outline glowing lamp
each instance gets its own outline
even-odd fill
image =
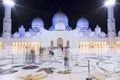
[[[115,4],[116,0],[106,0],[105,4],[104,5],[108,7],[116,5]]]
[[[3,4],[5,5],[14,6],[14,1],[12,0],[3,0]]]

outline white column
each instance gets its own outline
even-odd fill
[[[3,22],[3,37],[6,38],[10,38],[11,36],[11,27],[12,23],[11,16],[11,6],[7,5],[5,5],[5,10]]]
[[[115,32],[116,32],[115,28],[115,24],[114,11],[112,6],[110,7],[108,7],[108,19],[107,23],[108,29],[108,37],[115,37]]]
[[[108,11],[108,22],[107,20],[108,33],[109,43],[110,47],[114,47],[115,41],[116,32],[115,27],[115,22],[114,13],[114,9],[113,11],[114,6],[109,6],[107,7]]]
[[[14,3],[13,0],[3,0],[3,3],[5,7],[4,17],[3,22],[3,32],[4,44],[4,48],[5,52],[7,49],[9,51],[10,44],[11,40],[10,41],[11,33],[11,24],[12,24],[11,20],[12,22],[11,17],[11,9],[13,5],[14,7]]]

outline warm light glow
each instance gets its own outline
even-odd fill
[[[116,42],[115,46],[116,48],[120,48],[120,41]]]
[[[3,2],[5,5],[14,6],[14,4],[13,0],[3,0]]]
[[[114,6],[116,1],[117,0],[106,0],[105,5],[105,6],[109,7],[110,6]]]
[[[96,42],[92,41],[94,42],[80,42],[79,48],[107,48],[108,46],[109,45],[105,42]]]

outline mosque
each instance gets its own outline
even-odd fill
[[[8,46],[13,48],[14,47],[20,48],[31,47],[62,47],[79,48],[101,48],[116,47],[120,47],[120,41],[119,43],[120,37],[120,33],[119,31],[116,37],[115,22],[115,20],[113,11],[113,7],[110,8],[112,9],[108,9],[108,21],[106,21],[108,25],[107,27],[108,31],[107,35],[105,32],[101,31],[101,27],[98,25],[96,25],[96,27],[93,32],[89,26],[89,22],[87,19],[83,17],[79,19],[78,20],[76,23],[76,28],[74,29],[68,24],[69,22],[68,18],[66,14],[62,12],[58,12],[55,14],[54,15],[52,19],[52,24],[47,31],[44,27],[44,21],[40,18],[38,17],[32,20],[31,26],[27,32],[22,24],[17,31],[19,32],[15,32],[14,34],[11,34],[12,23],[11,16],[11,7],[7,5],[5,5],[5,14],[3,22],[3,33],[1,38],[0,39],[0,44],[1,48]]]
[[[85,18],[83,18],[83,17],[78,20],[76,25],[77,25],[75,29],[73,29],[69,26],[68,22],[68,17],[62,12],[57,12],[53,17],[52,22],[52,26],[48,29],[50,30],[46,30],[44,27],[44,23],[42,19],[40,18],[36,18],[32,21],[31,26],[31,28],[26,32],[24,27],[22,25],[19,29],[17,33],[16,31],[12,36],[13,39],[16,40],[14,39],[20,40],[17,42],[21,42],[25,39],[27,39],[26,43],[27,42],[31,42],[32,39],[32,42],[39,42],[41,47],[68,47],[72,48],[87,47],[93,47],[94,43],[96,43],[96,46],[99,45],[104,45],[104,47],[107,47],[107,43],[106,42],[108,41],[105,41],[106,37],[107,37],[105,33],[101,31],[101,28],[97,25],[95,29],[95,31],[92,31],[89,26],[89,21]],[[102,42],[99,44],[96,42]]]
[[[93,32],[89,26],[89,21],[85,18],[83,17],[78,20],[76,24],[76,28],[74,29],[71,28],[68,23],[69,21],[67,15],[62,12],[57,12],[53,17],[52,22],[52,26],[47,31],[44,27],[44,23],[42,19],[40,18],[36,18],[32,21],[31,26],[31,28],[29,28],[29,31],[26,31],[24,27],[25,26],[20,26],[18,32],[13,33],[15,34],[10,34],[10,40],[9,45],[21,47],[19,46],[33,46],[50,47],[69,47],[73,48],[86,47],[96,47],[94,46],[101,47],[107,47],[108,43],[107,43],[108,38],[106,34],[100,30],[102,29],[97,25],[94,32]],[[7,37],[7,33],[5,36],[5,30],[4,30],[2,39],[5,37]],[[1,45],[4,45],[3,42],[1,42]]]
[[[4,0],[6,1],[4,5],[5,6],[5,10],[3,22],[3,30],[2,37],[0,37],[0,80],[54,80],[106,80],[119,80],[120,78],[120,45],[120,30],[116,35],[115,24],[113,0],[107,0],[107,5],[109,5],[108,10],[107,8],[108,12],[107,29],[107,34],[100,29],[102,28],[98,25],[96,25],[96,28],[92,31],[89,25],[89,21],[85,18],[83,17],[79,19],[76,23],[76,28],[74,29],[68,24],[69,22],[67,15],[63,12],[59,12],[55,13],[52,19],[52,24],[49,28],[48,30],[44,28],[44,21],[40,18],[38,17],[32,20],[31,26],[27,32],[23,25],[19,27],[18,31],[13,34],[11,34],[12,25],[11,12],[12,4],[11,0]],[[67,69],[65,63],[65,58],[63,54],[66,51],[62,51],[63,46],[64,47],[69,47],[69,58],[67,61]],[[54,55],[50,55],[48,50],[46,50],[50,48],[53,48]],[[43,54],[39,55],[42,52]],[[44,51],[40,51],[41,49]]]

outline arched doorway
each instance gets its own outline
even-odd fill
[[[63,46],[63,39],[62,38],[58,38],[57,41],[57,46],[58,48],[62,48]]]

